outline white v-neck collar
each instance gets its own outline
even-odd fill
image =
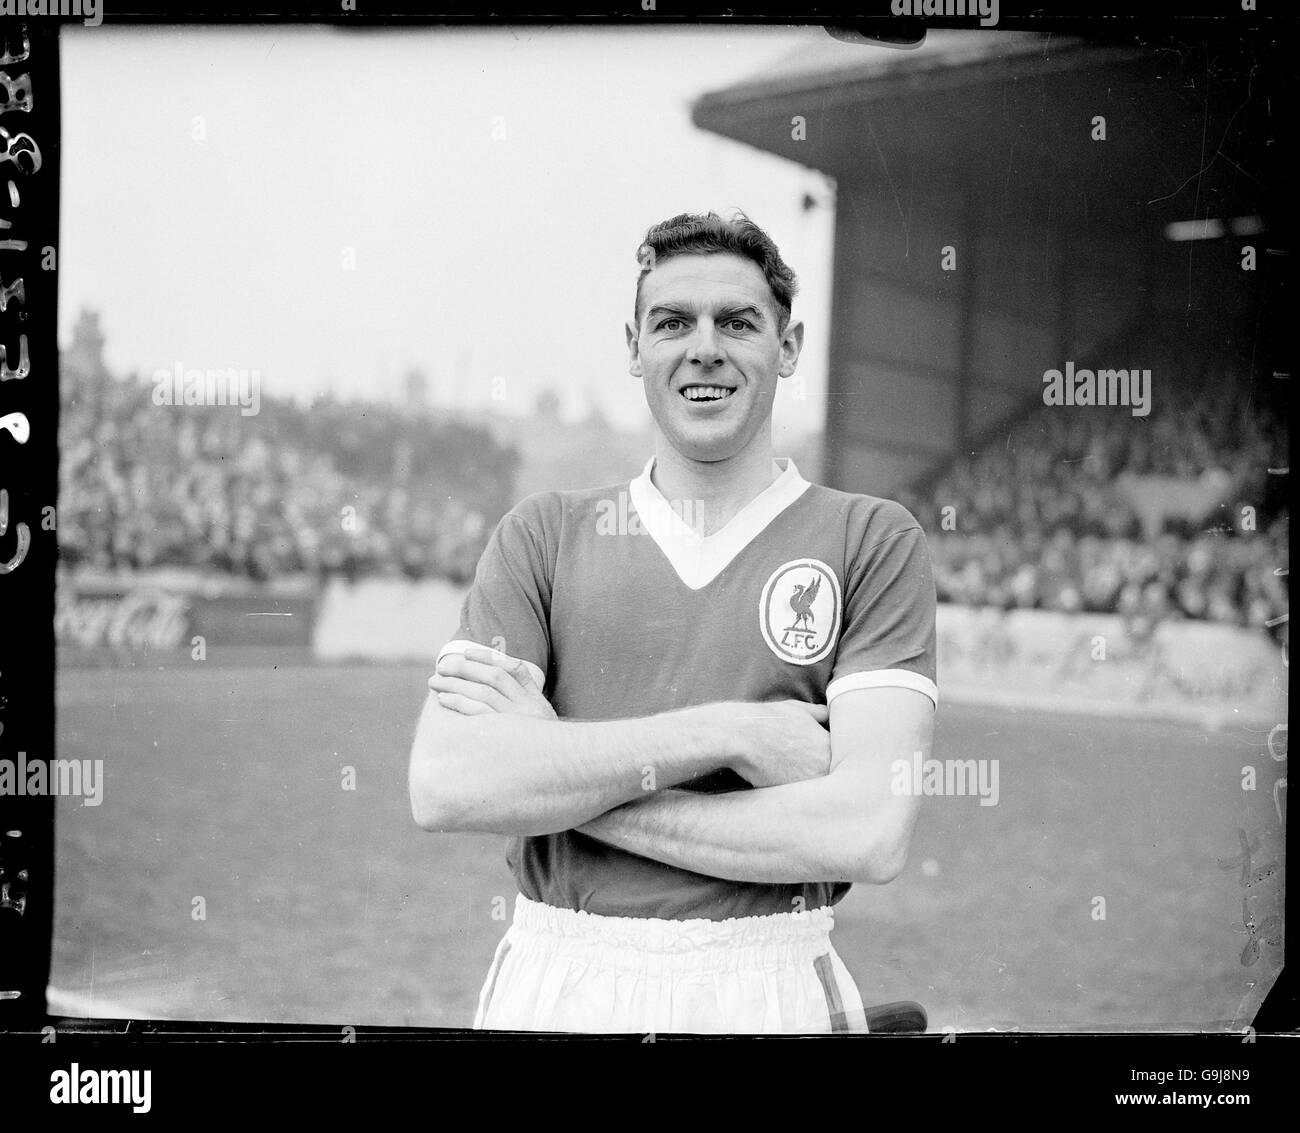
[[[701,589],[710,582],[782,512],[800,497],[809,486],[791,459],[785,458],[785,467],[771,484],[739,511],[722,529],[707,536],[700,536],[670,504],[650,478],[656,459],[652,455],[641,474],[629,484],[629,494],[642,526],[663,552],[683,583],[692,590]]]

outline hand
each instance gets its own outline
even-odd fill
[[[442,658],[428,684],[442,706],[465,715],[476,715],[491,712],[530,716],[542,719],[556,719],[557,715],[542,693],[526,663],[485,647],[471,645],[462,655],[450,654]]]
[[[725,720],[735,728],[740,740],[741,755],[731,765],[733,770],[757,788],[801,781],[825,776],[831,768],[830,734],[828,730],[829,710],[827,706],[792,700],[756,703],[728,703]]]

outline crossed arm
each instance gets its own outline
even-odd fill
[[[708,704],[632,720],[593,722],[559,721],[525,666],[482,648],[440,661],[411,752],[410,798],[417,823],[429,830],[540,834],[571,829],[645,857],[705,875],[747,882],[855,881],[884,883],[902,871],[920,800],[891,790],[894,761],[929,756],[934,712],[928,697],[908,688],[855,689],[837,696],[829,711],[829,737],[824,729],[828,710],[792,702]],[[756,785],[754,790],[708,795],[671,788],[720,767],[730,767]]]
[[[620,848],[680,868],[735,881],[793,883],[815,880],[886,883],[899,875],[904,866],[920,799],[891,791],[892,763],[920,751],[929,756],[933,711],[929,698],[911,689],[883,688],[848,691],[835,698],[830,711],[832,753],[843,756],[825,776],[751,790],[712,795],[683,791],[660,792],[617,807],[580,826],[578,830]]]

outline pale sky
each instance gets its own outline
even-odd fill
[[[427,373],[436,403],[489,407],[494,378],[504,378],[504,412],[525,413],[542,387],[557,388],[573,414],[595,399],[615,424],[636,428],[648,419],[639,382],[627,375],[623,327],[632,307],[637,247],[648,225],[678,212],[741,207],[771,233],[801,281],[795,312],[808,326],[800,372],[808,396],[778,398],[778,433],[819,429],[823,423],[833,216],[832,188],[820,174],[691,126],[688,107],[695,96],[749,77],[825,32],[819,28],[491,29],[364,31],[312,27],[133,29],[63,29],[63,181],[59,335],[64,344],[83,305],[99,310],[110,370],[148,375],[158,368],[244,368],[260,370],[263,395],[309,397],[327,387],[342,396],[394,397],[411,366]],[[805,191],[824,204],[804,212]]]

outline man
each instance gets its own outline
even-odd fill
[[[864,1029],[861,996],[828,939],[835,905],[853,882],[887,883],[903,869],[919,800],[891,792],[892,762],[929,756],[935,705],[934,585],[923,533],[898,503],[812,485],[772,454],[771,414],[778,381],[795,372],[804,326],[790,315],[796,280],[769,237],[743,215],[729,221],[712,214],[677,216],[650,229],[641,250],[634,320],[626,329],[631,375],[640,378],[658,430],[654,456],[630,485],[531,495],[501,520],[480,562],[455,640],[442,651],[413,745],[409,786],[414,818],[427,831],[491,831],[515,836],[507,858],[521,894],[482,991],[475,1026],[502,1030],[741,1033]]]

